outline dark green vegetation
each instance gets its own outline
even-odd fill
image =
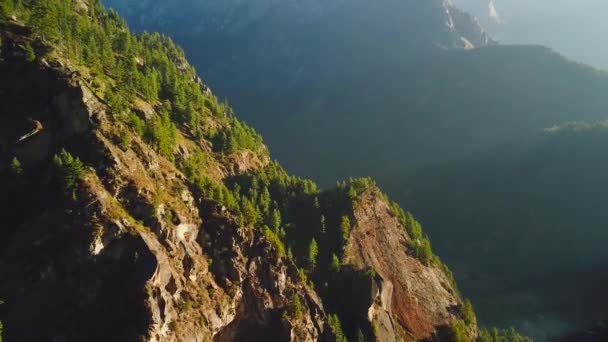
[[[168,160],[176,163],[186,176],[197,195],[216,201],[238,216],[244,226],[260,230],[282,255],[291,259],[299,268],[299,273],[321,296],[329,313],[329,325],[339,341],[370,339],[376,335],[374,326],[361,317],[344,309],[345,301],[369,295],[376,272],[372,269],[361,271],[341,264],[353,224],[352,214],[358,203],[355,199],[365,191],[377,187],[370,178],[349,179],[328,190],[321,191],[314,182],[287,174],[278,163],[273,162],[259,170],[217,181],[208,177],[207,169],[209,156],[228,158],[237,152],[245,150],[255,153],[261,158],[268,157],[259,135],[236,118],[226,102],[219,102],[197,78],[195,70],[185,62],[183,51],[168,38],[158,34],[132,35],[123,20],[113,11],[106,11],[98,1],[81,2],[69,0],[23,1],[2,0],[0,23],[3,28],[22,29],[24,24],[33,27],[36,39],[22,47],[23,61],[34,63],[47,59],[69,62],[81,73],[93,76],[93,91],[109,105],[111,118],[118,129],[116,138],[121,148],[127,150],[131,143],[131,134],[137,134]],[[1,203],[18,209],[1,218],[11,226],[24,216],[23,210],[42,205],[43,199],[52,198],[58,202],[79,200],[77,191],[88,161],[78,158],[79,146],[68,144],[39,168],[24,167],[17,157],[11,156],[2,161],[0,191]],[[413,216],[383,195],[382,199],[391,205],[391,214],[401,222],[410,238],[410,251],[425,265],[449,270],[432,252],[430,242]],[[453,340],[463,340],[475,327],[476,319],[471,304],[467,301],[461,308],[463,319],[453,331]],[[189,156],[177,158],[176,145],[182,134],[197,140],[201,145],[191,146]],[[295,295],[291,308],[283,314],[296,319],[303,315],[301,298]],[[151,104],[158,113],[148,119],[141,111],[144,104]],[[344,295],[344,288],[349,288],[354,297]],[[14,228],[7,228],[6,235],[15,234]],[[205,143],[211,143],[211,148],[204,149]],[[35,191],[36,201],[30,200]]]
[[[168,3],[157,1],[109,1],[139,29],[163,29],[183,45],[194,63],[205,67],[205,76],[221,94],[228,95],[246,120],[262,132],[273,153],[288,170],[311,176],[325,186],[342,177],[372,175],[387,192],[422,218],[439,254],[456,267],[463,291],[473,297],[488,323],[525,327],[541,339],[591,324],[606,314],[578,308],[596,306],[601,287],[563,285],[562,279],[584,278],[584,283],[604,283],[604,272],[597,269],[604,252],[596,253],[604,231],[596,226],[604,220],[601,194],[602,172],[593,173],[598,185],[581,190],[579,182],[587,182],[589,177],[568,171],[575,166],[587,169],[595,168],[595,160],[581,160],[584,150],[573,156],[567,146],[547,142],[536,163],[531,161],[524,167],[514,166],[522,156],[538,149],[537,132],[553,125],[576,120],[603,121],[608,110],[608,76],[604,72],[568,60],[547,48],[538,46],[490,46],[468,51],[456,49],[459,37],[445,34],[439,2],[429,1],[335,2],[323,7],[312,1],[303,1],[299,8],[278,7],[265,13],[261,2],[257,3],[265,16],[256,17],[229,1],[217,8],[208,8],[209,2],[184,0]],[[541,162],[549,156],[563,160],[550,171]],[[215,27],[213,17],[225,15],[228,29]],[[428,263],[430,246],[419,245],[419,256]],[[563,248],[573,237],[578,242],[571,247]],[[585,230],[581,237],[571,232]],[[546,273],[529,273],[546,268]],[[182,8],[191,9],[184,16]]]
[[[470,293],[477,308],[488,324],[502,325],[517,311],[523,321],[517,326],[527,333],[546,338],[553,338],[544,332],[553,329],[566,333],[578,326],[589,326],[604,318],[608,298],[602,290],[608,282],[604,261],[608,255],[605,245],[608,234],[605,229],[608,214],[605,209],[606,198],[603,190],[608,186],[608,161],[605,152],[608,147],[608,131],[605,123],[599,124],[573,123],[550,129],[533,140],[498,148],[485,155],[461,162],[430,168],[416,177],[416,186],[401,186],[408,195],[400,199],[419,214],[430,229],[436,247],[446,259],[451,260],[459,284]],[[492,313],[497,305],[502,308],[500,314],[487,316],[483,313]],[[462,245],[471,246],[463,251]],[[451,239],[440,239],[444,235]]]

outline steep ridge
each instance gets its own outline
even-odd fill
[[[63,145],[71,146],[85,161],[86,166],[71,198],[59,203],[45,202],[49,207],[20,218],[22,222],[3,248],[0,269],[3,281],[0,290],[6,303],[2,308],[7,340],[135,340],[142,337],[152,341],[215,340],[238,340],[240,336],[273,336],[277,339],[316,340],[322,335],[325,315],[319,300],[299,279],[293,263],[285,262],[258,232],[240,226],[237,220],[215,203],[200,197],[195,200],[186,179],[174,166],[134,134],[127,149],[117,144],[116,132],[124,128],[109,109],[86,85],[94,80],[75,75],[67,66],[43,59],[38,63],[20,62],[20,44],[27,44],[28,37],[12,34],[25,28],[12,24],[3,31],[3,75],[12,76],[2,79],[3,104],[13,96],[28,97],[31,104],[38,105],[41,116],[33,119],[43,122],[50,140],[39,134],[20,145],[9,147],[28,172],[33,172]],[[306,314],[298,320],[281,319],[280,313],[294,296],[302,296]],[[3,111],[3,119],[12,122],[25,121],[24,117],[13,114],[32,110],[12,101],[15,112]],[[37,98],[38,90],[49,91],[48,100]],[[40,321],[36,329],[25,329],[33,319]],[[49,79],[56,83],[48,88]]]
[[[432,253],[417,223],[381,193],[370,180],[348,180],[334,189],[319,191],[313,182],[288,175],[269,156],[258,134],[235,118],[230,108],[216,99],[184,59],[183,52],[168,39],[157,34],[132,35],[116,12],[106,12],[98,1],[4,2],[0,3],[1,70],[0,91],[0,153],[2,242],[0,246],[0,317],[7,340],[61,340],[232,341],[245,339],[283,341],[408,340],[443,338],[460,341],[474,339],[478,331],[470,304],[459,297],[447,270]],[[375,259],[356,258],[356,248],[344,247],[364,241],[359,234],[378,231],[378,240],[367,240],[373,247],[389,241],[401,253],[386,255],[376,248]],[[344,294],[355,285],[369,290],[360,311],[341,311],[338,303],[352,299]],[[399,257],[411,274],[385,267],[391,256]],[[311,234],[319,240],[308,248]]]

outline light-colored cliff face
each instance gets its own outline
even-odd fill
[[[390,208],[376,188],[370,188],[359,196],[354,214],[354,225],[345,252],[345,263],[362,270],[372,268],[377,275],[375,281],[377,285],[373,294],[373,303],[369,309],[368,318],[377,327],[379,341],[388,341],[430,338],[438,333],[438,328],[448,326],[456,319],[460,319],[459,308],[460,300],[444,271],[435,266],[426,266],[413,256],[407,246],[410,239],[407,235],[405,229],[393,215]]]

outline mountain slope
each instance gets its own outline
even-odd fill
[[[608,141],[605,124],[574,123],[555,127],[532,140],[498,148],[489,153],[466,160],[428,168],[416,176],[417,180],[401,187],[403,195],[400,200],[419,215],[436,242],[435,247],[444,257],[451,261],[460,284],[473,298],[484,318],[495,317],[485,323],[501,325],[508,321],[535,338],[553,340],[563,333],[569,333],[592,325],[606,318],[605,306],[608,300],[603,291],[607,281],[604,261],[606,257],[605,241],[608,237],[604,228],[606,220],[604,187],[608,186],[606,151]],[[494,311],[498,304],[501,308],[499,314],[486,314]],[[516,323],[511,318],[515,312],[518,318]]]
[[[122,11],[138,29],[162,28],[185,46],[188,54],[220,94],[227,96],[247,121],[260,130],[278,158],[291,171],[312,176],[326,185],[349,175],[372,175],[382,182],[402,175],[404,171],[429,163],[458,158],[503,143],[508,139],[517,140],[543,128],[563,121],[603,119],[608,103],[603,95],[608,89],[608,77],[603,73],[569,61],[545,48],[530,46],[502,46],[463,51],[463,36],[479,47],[494,45],[474,18],[441,1],[385,1],[380,3],[360,2],[330,2],[326,5],[319,5],[313,1],[275,4],[253,1],[247,11],[231,3],[207,12],[208,2],[167,4],[156,1],[138,2],[106,2]],[[229,29],[219,32],[206,28],[217,17],[230,16]],[[379,170],[378,163],[390,166]],[[189,8],[187,13],[175,8]]]
[[[246,338],[285,341],[326,341],[403,339],[416,340],[440,337],[452,340],[474,340],[479,333],[470,303],[461,299],[446,268],[433,253],[417,222],[385,197],[369,179],[353,179],[321,192],[312,181],[290,176],[276,163],[271,162],[259,135],[237,119],[227,105],[218,101],[201,81],[172,40],[158,34],[132,35],[116,12],[107,12],[98,1],[15,2],[4,0],[0,3],[1,73],[7,76],[0,80],[0,197],[3,240],[0,244],[0,287],[0,315],[7,340],[60,340],[233,341]],[[363,231],[381,231],[401,253],[395,268],[385,268],[371,260],[351,260],[352,245]],[[425,275],[421,277],[401,271],[401,263]],[[345,291],[357,289],[360,297],[344,297]],[[384,241],[367,237],[365,241],[378,245]],[[353,306],[349,308],[338,304],[346,300]],[[36,329],[31,328],[32,317],[38,321]],[[376,257],[391,258],[378,250]]]

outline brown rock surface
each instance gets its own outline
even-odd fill
[[[393,215],[389,206],[376,188],[372,187],[359,196],[353,215],[354,219],[352,232],[345,253],[345,262],[361,270],[372,268],[380,278],[379,289],[369,310],[368,316],[377,326],[379,333],[378,340],[385,341],[420,339],[429,338],[437,333],[437,328],[448,325],[457,317],[454,313],[460,301],[446,275],[440,268],[433,266],[427,267],[409,253],[407,245],[409,238],[405,229]]]

